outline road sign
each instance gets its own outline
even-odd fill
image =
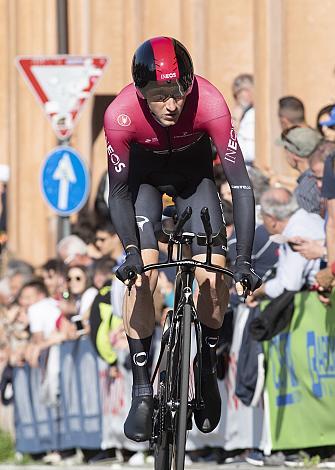
[[[84,56],[57,55],[53,56],[20,56],[16,58],[16,65],[37,99],[51,123],[53,129],[60,140],[66,139],[70,137],[80,114],[83,109],[84,105],[92,94],[94,89],[102,75],[107,62],[107,58],[102,56]]]
[[[79,155],[73,148],[66,146],[59,146],[52,150],[47,156],[42,168],[41,175],[41,186],[43,195],[46,201],[57,214],[63,216],[67,216],[79,210],[86,202],[88,195],[90,182],[88,172],[84,163]]]

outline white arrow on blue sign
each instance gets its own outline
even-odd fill
[[[77,152],[73,148],[66,146],[59,146],[52,150],[47,156],[42,168],[41,175],[41,185],[43,195],[46,201],[57,214],[63,216],[68,216],[78,211],[85,203],[88,196],[90,184],[89,174],[83,161]]]

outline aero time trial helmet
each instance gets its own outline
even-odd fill
[[[185,96],[191,91],[194,77],[193,64],[190,55],[184,46],[178,40],[168,37],[156,37],[146,41],[138,47],[134,55],[132,65],[132,74],[134,82],[138,95],[142,98],[160,101],[159,97],[167,93],[177,98]]]

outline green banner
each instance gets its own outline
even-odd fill
[[[335,293],[332,297],[332,306],[326,308],[318,299],[315,292],[303,292],[295,295],[295,308],[292,320],[289,327],[270,341],[264,344],[267,361],[266,389],[269,399],[272,446],[273,450],[303,448],[331,445],[335,445]]]

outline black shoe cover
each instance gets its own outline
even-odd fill
[[[197,428],[204,433],[208,433],[214,430],[219,423],[221,415],[221,399],[217,379],[217,375],[216,371],[210,371],[202,370],[201,377],[201,392],[205,407],[194,411],[194,418]]]
[[[133,397],[131,407],[127,418],[124,425],[124,432],[127,438],[137,442],[141,442],[146,441],[150,439],[152,433],[152,429],[153,403],[153,396],[141,396],[139,397]]]

